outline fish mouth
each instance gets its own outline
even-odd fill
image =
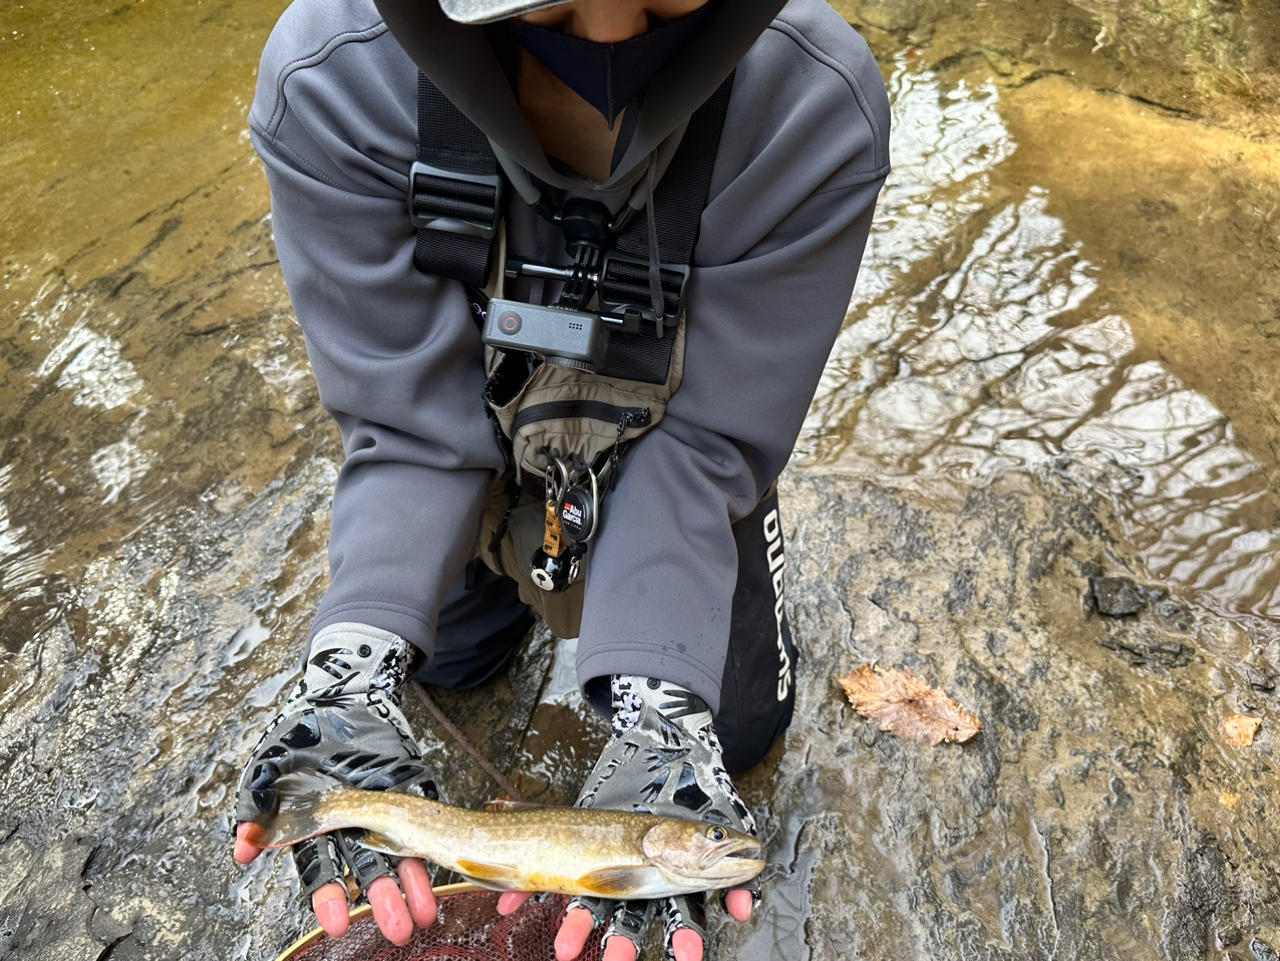
[[[727,857],[724,863],[730,868],[735,875],[751,872],[751,876],[762,871],[767,864],[765,860],[758,858],[753,858],[744,854]]]
[[[714,861],[707,865],[709,872],[724,878],[751,878],[762,871],[767,863],[761,858],[763,845],[755,838],[743,837],[734,840],[719,849],[716,853]]]
[[[726,850],[722,850],[721,855],[723,859],[746,859],[757,860],[762,851],[762,843],[756,839],[748,837],[735,840]]]

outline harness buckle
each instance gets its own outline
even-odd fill
[[[503,178],[497,174],[476,174],[442,168],[416,160],[410,168],[408,200],[409,218],[414,227],[472,236],[489,241],[496,235],[503,208]]]
[[[622,325],[624,329],[639,328],[641,322],[654,323],[660,337],[662,327],[675,327],[684,309],[686,289],[691,270],[690,265],[663,262],[658,266],[664,301],[663,318],[656,317],[653,309],[649,278],[649,264],[646,260],[611,250],[606,254],[600,273],[598,296],[600,312],[604,319]]]

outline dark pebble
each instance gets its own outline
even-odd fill
[[[1143,611],[1147,605],[1146,592],[1135,584],[1131,579],[1124,577],[1099,577],[1090,577],[1089,584],[1095,608],[1101,614],[1111,617],[1133,616]]]

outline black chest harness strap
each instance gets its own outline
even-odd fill
[[[632,217],[605,258],[598,288],[599,313],[632,319],[623,329],[612,331],[603,375],[654,383],[663,381],[671,344],[663,329],[674,327],[684,306],[683,297],[733,83],[732,74],[693,115],[681,143],[652,197],[664,308],[662,319],[655,318],[650,286],[647,217]],[[410,169],[409,219],[418,230],[414,261],[418,270],[455,279],[475,288],[485,288],[491,274],[495,240],[509,190],[487,137],[424,76],[419,73],[417,162]],[[639,340],[632,337],[647,323],[652,325],[649,336]]]
[[[423,272],[452,278],[474,287],[484,288],[488,280],[497,232],[503,213],[504,181],[487,138],[423,75],[419,73],[417,101],[418,123],[417,162],[412,165],[410,176],[409,211],[411,223],[418,228],[414,257],[415,268]]]

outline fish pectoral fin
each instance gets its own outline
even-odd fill
[[[482,886],[500,890],[508,890],[517,889],[523,876],[514,866],[507,864],[499,864],[458,858],[456,862],[459,872]]]
[[[612,898],[624,898],[641,888],[647,879],[646,869],[634,867],[609,867],[595,870],[579,878],[578,884],[595,894]]]
[[[414,857],[420,855],[408,849],[393,839],[383,834],[376,832],[366,832],[356,842],[363,847],[386,854],[399,857]]]

